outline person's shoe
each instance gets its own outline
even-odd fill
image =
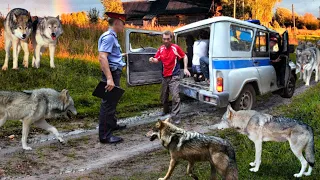
[[[126,129],[126,125],[119,125],[119,123],[116,127],[116,128],[113,129],[114,131]]]
[[[179,117],[171,117],[171,121],[172,123],[177,125],[181,123],[179,122],[181,122]]]
[[[100,143],[105,144],[109,144],[118,143],[124,140],[120,137],[115,136],[111,135],[111,136],[105,139],[100,139]]]

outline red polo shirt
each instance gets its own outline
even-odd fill
[[[177,60],[184,58],[185,54],[183,50],[177,45],[175,44],[170,44],[172,45],[168,48],[164,45],[161,46],[154,57],[161,61],[163,65],[163,77],[175,76],[179,76],[180,74],[180,63],[177,62]]]

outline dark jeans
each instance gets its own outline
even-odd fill
[[[112,135],[112,130],[116,128],[117,124],[117,120],[115,116],[116,111],[116,107],[118,103],[118,101],[116,102],[108,101],[104,99],[103,99],[101,103],[99,118],[99,136],[100,140],[106,139]],[[115,84],[115,86],[120,86],[120,79],[122,71],[118,69],[116,70],[111,72],[112,74],[113,80]],[[102,81],[105,81],[106,83],[106,78],[104,74],[102,76]]]
[[[201,57],[200,60],[200,64],[201,70],[206,79],[209,79],[209,58],[207,57]]]
[[[178,76],[172,76],[170,77],[164,77],[162,81],[161,94],[161,101],[163,105],[163,112],[165,113],[169,113],[169,106],[168,102],[169,98],[169,92],[171,93],[172,97],[172,106],[171,117],[175,118],[179,112],[180,110],[180,104],[179,87],[179,83],[180,77]]]

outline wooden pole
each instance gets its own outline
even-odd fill
[[[9,14],[10,8],[9,3],[7,9],[8,11]]]
[[[233,17],[236,18],[236,0],[234,0],[234,8]]]
[[[293,26],[294,30],[293,28],[294,36],[295,38],[295,33],[296,35],[295,30],[295,19],[294,10],[294,6],[292,3],[292,16]]]

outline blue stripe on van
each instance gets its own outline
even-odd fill
[[[214,59],[213,61],[212,59],[213,65],[213,69],[237,69],[242,68],[255,67],[253,62],[256,61],[258,61],[259,62],[257,66],[267,66],[271,65],[270,59],[260,59],[252,60],[248,59],[240,60],[222,60]]]

